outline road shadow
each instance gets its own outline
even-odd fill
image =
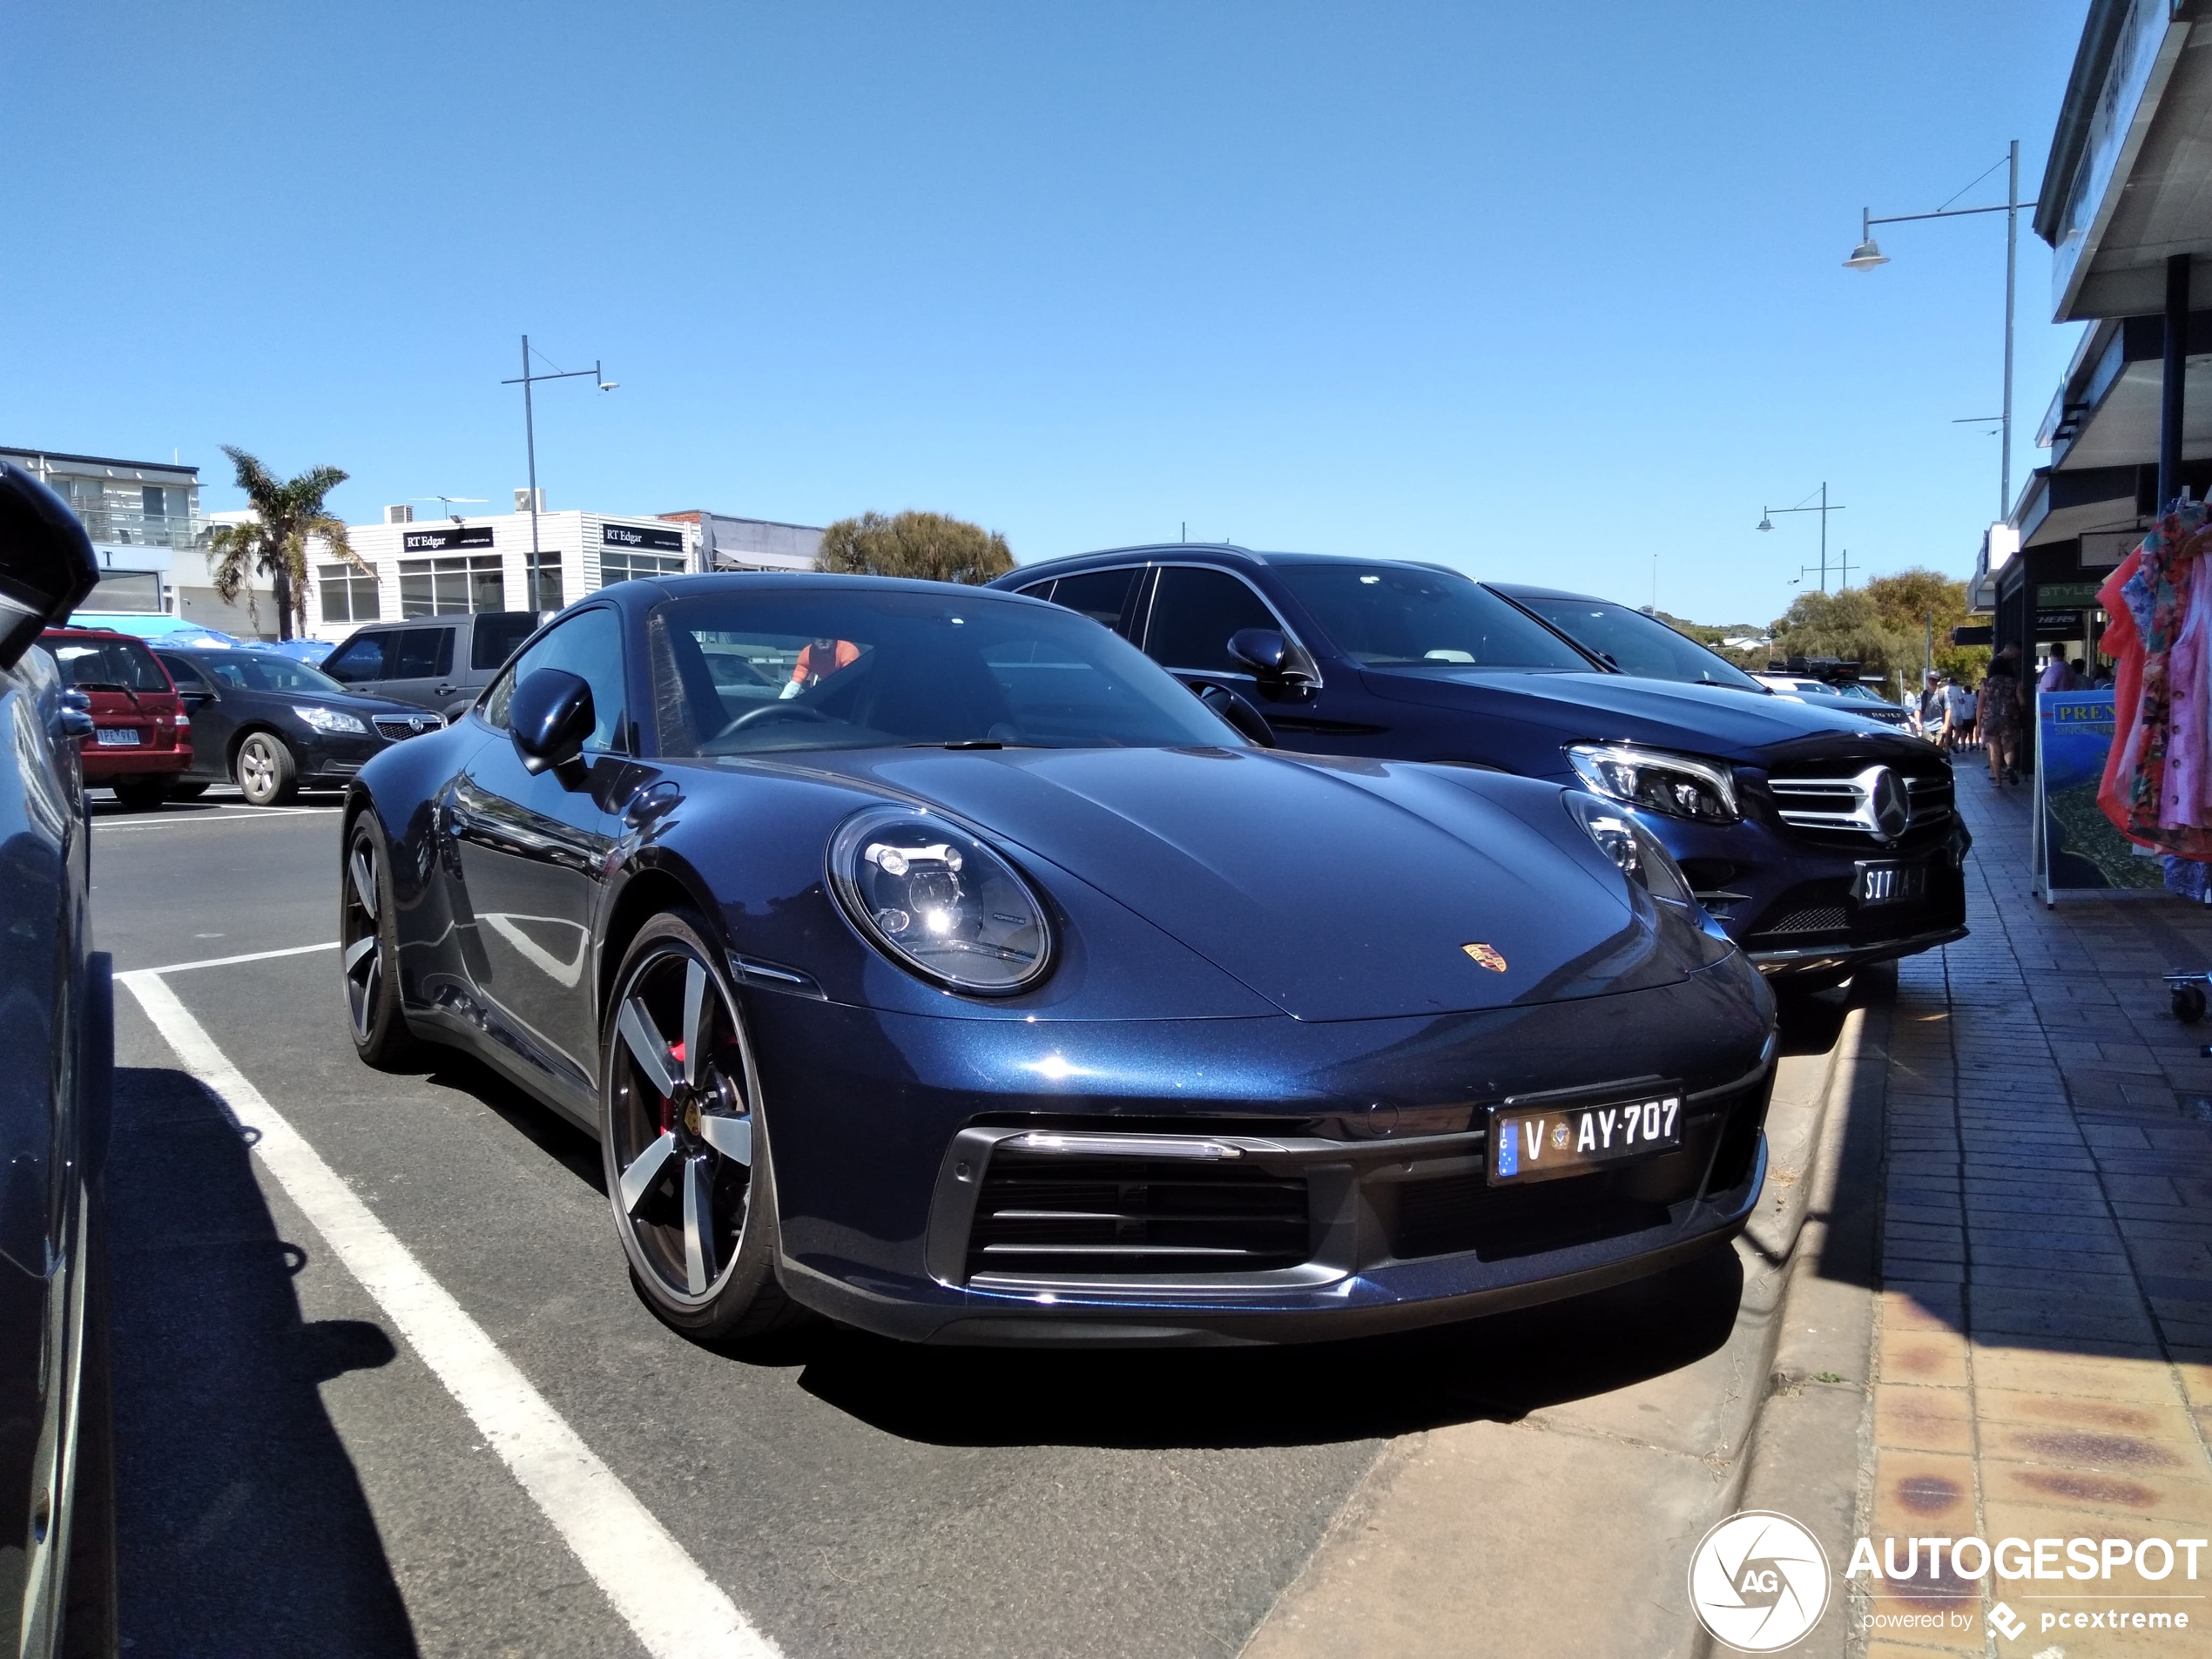
[[[597,1141],[483,1062],[461,1050],[440,1046],[429,1049],[423,1081],[433,1087],[464,1094],[497,1116],[513,1130],[604,1197],[605,1194],[604,1159]]]
[[[414,1655],[417,1643],[353,1463],[321,1404],[317,1385],[350,1370],[382,1366],[395,1354],[380,1326],[353,1320],[304,1321],[293,1281],[307,1252],[280,1236],[250,1168],[248,1143],[220,1103],[186,1075],[165,1069],[118,1069],[108,1183],[111,1238],[120,1628],[133,1655]]]
[[[1085,1351],[921,1348],[821,1323],[732,1353],[740,1362],[800,1369],[799,1386],[840,1410],[903,1440],[947,1446],[1074,1445],[1130,1449],[1291,1447],[1385,1437],[1474,1420],[1514,1421],[1537,1409],[1618,1389],[1694,1363],[1722,1347],[1734,1326],[1743,1285],[1737,1256],[1725,1248],[1665,1273],[1580,1298],[1415,1332],[1318,1345],[1224,1350]]]

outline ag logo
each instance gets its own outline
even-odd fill
[[[1824,1552],[1813,1536],[1792,1519],[1772,1512],[1750,1511],[1731,1516],[1710,1529],[1693,1553],[1689,1573],[1689,1602],[1703,1628],[1721,1644],[1747,1653],[1775,1652],[1796,1643],[1818,1622],[1829,1601],[1830,1576]]]

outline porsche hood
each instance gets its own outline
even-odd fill
[[[1688,971],[1593,849],[1583,857],[1555,786],[1389,763],[1292,758],[1264,752],[1130,750],[880,752],[853,757],[849,770],[968,819],[1009,847],[1078,875],[1299,1020],[1337,1020],[1467,1011],[1639,989],[1677,981]]]

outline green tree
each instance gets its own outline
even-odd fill
[[[215,590],[226,604],[234,604],[243,590],[254,627],[260,626],[250,578],[256,574],[270,577],[273,583],[280,639],[292,638],[294,621],[304,630],[307,590],[307,545],[310,536],[321,536],[331,553],[366,574],[374,574],[351,548],[346,527],[324,504],[328,493],[349,476],[343,469],[327,466],[314,468],[289,480],[278,480],[255,456],[233,445],[221,448],[235,466],[237,486],[246,493],[255,517],[246,523],[218,527],[212,536],[211,570]]]
[[[1932,618],[1934,668],[1973,685],[1986,670],[1989,654],[1988,647],[1957,647],[1950,644],[1951,630],[1969,621],[1966,583],[1924,567],[1915,567],[1868,582],[1863,590],[1888,628],[1921,643],[1924,654]],[[1908,684],[1916,682],[1922,656],[1914,654],[1905,664]]]
[[[1013,570],[1015,562],[1003,536],[965,521],[934,513],[908,510],[887,516],[873,511],[834,523],[825,530],[816,563],[819,570],[981,584]]]
[[[1773,655],[1779,657],[1833,658],[1859,662],[1862,674],[1889,679],[1900,668],[1917,678],[1921,657],[1919,638],[1890,625],[1865,590],[1801,594],[1786,614],[1773,625]]]

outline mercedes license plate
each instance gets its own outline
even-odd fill
[[[1927,884],[1927,866],[1924,863],[1908,863],[1892,861],[1858,861],[1856,866],[1851,896],[1864,907],[1924,900]]]
[[[1665,1084],[1629,1097],[1581,1103],[1508,1105],[1495,1109],[1491,1119],[1488,1178],[1491,1184],[1524,1184],[1582,1174],[1597,1168],[1674,1150],[1681,1144],[1683,1102],[1679,1084]]]
[[[101,727],[96,730],[96,745],[101,747],[139,746],[142,734],[135,728]]]

